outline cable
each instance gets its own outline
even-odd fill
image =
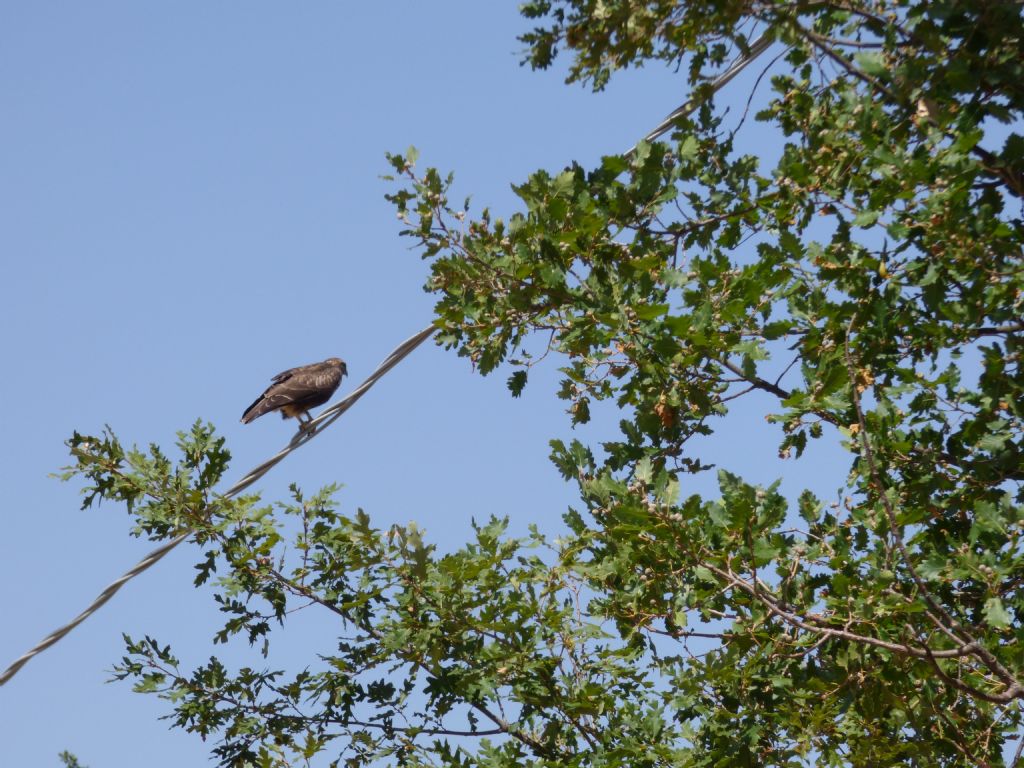
[[[731,64],[729,68],[712,81],[711,86],[712,93],[716,93],[736,76],[750,63],[764,52],[774,41],[771,30],[767,30],[753,43],[745,54]],[[643,141],[648,142],[654,141],[673,127],[676,119],[693,111],[697,107],[696,97],[692,97],[666,116],[655,128],[644,137]],[[636,149],[636,145],[626,152],[627,157],[632,155]]]
[[[393,351],[362,384],[340,401],[326,409],[299,431],[281,451],[249,472],[222,494],[221,498],[231,498],[253,484],[290,453],[308,442],[334,422],[360,398],[385,374],[435,332],[436,327],[430,326],[406,340]],[[186,531],[149,553],[133,567],[104,589],[85,610],[67,624],[57,629],[12,663],[0,676],[0,687],[9,681],[28,661],[60,640],[93,614],[118,592],[123,585],[149,568],[191,535],[191,531]]]

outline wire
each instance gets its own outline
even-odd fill
[[[302,428],[282,450],[250,471],[220,496],[223,498],[231,498],[250,486],[293,451],[307,443],[333,423],[371,388],[378,380],[436,331],[435,326],[430,326],[406,340],[393,351],[362,384],[341,400],[324,411]],[[54,631],[11,664],[0,676],[0,687],[8,682],[28,661],[60,640],[93,614],[117,593],[123,585],[152,566],[191,535],[191,531],[186,531],[152,551],[120,577],[105,588],[88,607],[70,622]]]
[[[712,93],[716,93],[742,71],[750,63],[768,49],[774,40],[770,29],[764,32],[749,48],[745,54],[733,62],[728,69],[712,81],[711,88]],[[644,137],[643,142],[652,142],[664,134],[672,128],[678,118],[691,112],[698,106],[695,95],[689,99],[670,113],[650,132]],[[636,145],[626,152],[627,157],[632,155],[636,149]]]
[[[271,458],[254,468],[225,492],[222,496],[229,498],[237,494],[252,484],[293,451],[311,440],[332,424],[370,389],[380,378],[436,331],[436,327],[430,325],[405,341],[394,350],[363,383],[343,399],[326,409],[300,429],[292,439],[289,444]]]
[[[361,385],[342,400],[328,408],[301,428],[287,445],[275,455],[253,469],[224,493],[222,498],[231,498],[255,482],[293,451],[311,440],[332,424],[385,374],[413,350],[434,333],[437,328],[430,326],[411,337],[396,348]],[[99,609],[126,583],[156,563],[179,544],[190,536],[191,532],[187,531],[151,552],[132,568],[111,584],[80,614],[70,622],[56,630],[14,662],[0,676],[0,687],[9,681],[28,661],[60,640]],[[769,29],[761,35],[741,57],[711,83],[713,94],[721,89],[770,46],[774,39]],[[697,107],[696,97],[691,97],[662,120],[643,140],[647,142],[654,141],[672,128],[677,118],[693,111]],[[625,155],[632,155],[635,151],[635,145]]]

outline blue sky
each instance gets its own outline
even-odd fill
[[[622,75],[601,95],[562,83],[562,72],[533,73],[519,66],[517,34],[526,28],[513,2],[250,3],[39,3],[0,3],[0,260],[0,341],[3,357],[0,467],[6,492],[0,548],[0,592],[4,610],[0,665],[5,665],[84,607],[98,591],[153,547],[128,536],[128,515],[112,505],[80,513],[78,490],[49,476],[68,461],[63,441],[75,430],[95,433],[108,423],[125,442],[171,444],[198,416],[215,422],[234,454],[229,483],[287,442],[291,427],[272,417],[243,427],[238,418],[271,376],[283,368],[338,355],[358,383],[397,343],[429,323],[433,300],[420,289],[427,269],[402,238],[380,174],[389,172],[383,153],[419,146],[422,164],[456,171],[459,193],[507,214],[515,203],[509,186],[541,166],[554,170],[628,148],[687,96],[682,77],[660,67]],[[508,397],[502,372],[483,380],[455,355],[426,344],[397,368],[328,432],[278,467],[256,487],[269,499],[281,498],[292,481],[310,490],[337,480],[343,511],[364,507],[378,526],[415,521],[444,549],[466,540],[472,518],[509,514],[516,534],[533,522],[554,533],[573,496],[547,460],[549,438],[571,438],[562,403],[553,397],[555,371],[533,377],[521,400]],[[122,652],[121,632],[170,641],[186,662],[203,662],[219,618],[206,593],[192,589],[194,551],[182,547],[126,588],[103,610],[0,689],[0,764],[27,767],[56,765],[59,750],[73,750],[90,768],[205,765],[209,746],[157,719],[166,705],[104,680]],[[837,488],[847,467],[834,451],[799,464],[774,462],[775,432],[763,422],[765,399],[739,403],[727,430],[708,448],[722,466],[765,483],[787,471],[787,490]],[[283,647],[300,664],[333,627],[300,622]],[[729,86],[742,110],[753,74]],[[606,423],[587,430],[598,441]]]

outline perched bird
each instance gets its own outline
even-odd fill
[[[307,411],[328,401],[340,384],[343,376],[347,375],[347,365],[340,359],[332,357],[320,362],[289,369],[273,377],[273,384],[247,408],[240,421],[248,423],[269,412],[279,410],[283,418],[295,417],[304,425],[313,419]],[[303,421],[303,414],[307,420]]]

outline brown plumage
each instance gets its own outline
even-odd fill
[[[321,362],[289,369],[273,377],[273,384],[247,408],[240,420],[246,424],[271,411],[280,411],[283,418],[296,417],[301,423],[303,414],[311,421],[308,410],[328,401],[340,384],[343,376],[347,374],[347,367],[344,361],[333,357]]]

